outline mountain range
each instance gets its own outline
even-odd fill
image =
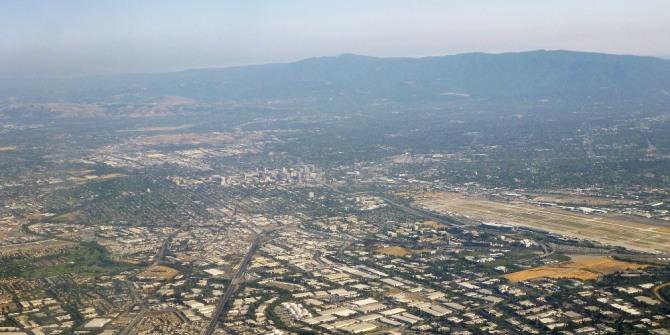
[[[235,101],[300,100],[386,100],[402,102],[460,99],[492,100],[499,99],[566,99],[595,101],[606,100],[623,100],[668,101],[670,97],[670,61],[659,58],[565,51],[531,51],[527,52],[495,54],[474,53],[446,56],[418,58],[379,58],[347,54],[334,57],[309,58],[298,62],[225,68],[191,70],[169,73],[112,75],[60,80],[51,80],[15,88],[6,84],[0,93],[4,96],[27,96],[45,101],[56,99],[68,101],[107,102],[140,102],[159,97],[174,96],[186,97],[202,103]]]

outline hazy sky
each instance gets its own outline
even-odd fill
[[[183,69],[292,61],[310,57],[352,53],[379,56],[415,56],[444,55],[469,52],[500,52],[542,49],[561,49],[670,57],[670,0],[434,0],[332,0],[217,1],[67,0],[1,0],[0,5],[0,76],[54,76],[102,73],[170,71]]]

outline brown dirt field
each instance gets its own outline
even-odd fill
[[[580,267],[584,269],[593,270],[603,274],[609,274],[629,269],[642,268],[648,267],[648,265],[632,263],[614,260],[615,259],[609,259],[596,260],[585,262],[579,263]]]
[[[194,127],[196,125],[192,124],[187,124],[185,125],[169,127],[147,127],[135,129],[127,129],[117,130],[117,132],[148,132],[169,131],[180,130]]]
[[[541,267],[508,274],[503,276],[504,277],[511,281],[523,281],[542,277],[558,279],[561,278],[570,278],[584,280],[596,279],[599,276],[595,273],[583,270],[570,268],[552,267]]]
[[[67,213],[54,217],[54,220],[61,221],[73,221],[77,219],[80,215],[81,214],[77,211],[73,212]]]
[[[140,144],[147,145],[168,145],[172,144],[191,145],[201,145],[203,144],[212,145],[220,143],[230,143],[235,141],[235,138],[229,134],[179,134],[177,135],[155,135],[146,137],[140,140]]]
[[[445,225],[438,223],[434,221],[430,220],[431,221],[427,221],[423,222],[423,224],[430,227],[434,229],[438,229],[444,227],[445,227]]]
[[[396,288],[389,288],[382,294],[386,296],[391,296],[402,292],[402,291]]]
[[[59,117],[100,117],[105,115],[106,109],[100,105],[92,104],[64,103],[47,103],[38,105],[51,112],[60,114]]]
[[[541,277],[554,278],[554,279],[563,278],[570,278],[584,280],[596,279],[600,275],[605,275],[628,269],[643,268],[649,266],[647,265],[620,261],[602,256],[574,255],[570,255],[572,260],[553,266],[544,266],[503,275],[507,279],[513,281],[523,281]]]
[[[74,170],[70,171],[66,171],[70,174],[73,175],[77,175],[81,176],[90,174],[96,171],[94,170]]]
[[[388,255],[395,256],[404,256],[408,254],[407,250],[401,247],[397,246],[389,246],[391,247],[387,247],[375,250],[375,252]]]
[[[119,173],[111,173],[113,174],[108,174],[99,176],[100,179],[106,180],[123,177],[126,175]]]
[[[174,269],[164,266],[156,265],[158,266],[151,266],[147,268],[139,274],[138,273],[138,278],[143,279],[148,279],[158,281],[162,281],[169,280],[173,278],[179,274],[178,270]]]
[[[122,177],[125,177],[126,175],[119,173],[114,173],[110,174],[102,175],[99,176],[90,174],[78,177],[72,177],[68,178],[75,183],[80,184],[85,184],[92,181],[102,181],[109,180]]]
[[[562,273],[555,273],[547,276],[548,278],[557,279],[562,279],[567,278],[580,280],[584,281],[598,278],[598,274],[586,270],[576,269],[572,269]]]

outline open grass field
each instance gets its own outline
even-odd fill
[[[648,265],[619,261],[603,256],[590,256],[572,255],[570,261],[552,266],[546,266],[515,272],[502,276],[512,281],[523,281],[541,277],[552,278],[556,279],[563,278],[569,278],[581,280],[589,280],[598,278],[601,275],[611,274],[623,270],[648,267]]]
[[[87,276],[99,276],[112,274],[132,268],[129,264],[113,261],[105,248],[94,242],[82,242],[78,244],[73,242],[53,240],[44,240],[46,241],[32,242],[14,247],[4,247],[0,249],[2,255],[9,258],[3,259],[0,269],[0,278],[18,277],[31,278],[42,278],[74,273]]]
[[[585,214],[554,208],[541,207],[519,202],[497,202],[479,198],[461,196],[456,198],[453,194],[448,197],[426,197],[419,200],[415,204],[427,209],[442,213],[464,215],[474,219],[535,228],[571,237],[596,241],[609,245],[618,246],[640,251],[670,253],[670,225],[650,221],[644,222],[638,219],[632,220]]]

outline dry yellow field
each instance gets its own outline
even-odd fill
[[[187,145],[203,145],[201,144],[213,145],[221,143],[231,143],[235,141],[235,138],[229,134],[218,133],[214,134],[185,134],[163,135],[157,135],[145,137],[140,141],[144,145],[168,145],[172,144]]]
[[[185,124],[185,125],[169,127],[146,127],[134,129],[129,129],[117,130],[117,132],[147,132],[154,131],[152,132],[165,131],[170,131],[186,129],[191,128],[195,126],[194,124]]]
[[[645,222],[638,219],[632,220],[585,214],[554,208],[542,207],[520,202],[497,202],[484,199],[452,195],[445,197],[426,197],[415,202],[418,206],[442,213],[464,215],[473,219],[541,229],[554,233],[572,237],[596,241],[606,244],[647,252],[657,252],[670,253],[670,225],[651,221]]]
[[[49,255],[57,253],[66,248],[71,248],[77,246],[77,243],[50,239],[46,240],[13,245],[0,246],[0,256],[33,255],[41,255],[39,256]]]
[[[430,220],[428,221],[423,222],[423,224],[430,227],[434,229],[438,229],[446,226],[440,223]]]
[[[595,273],[583,270],[570,268],[552,267],[543,267],[539,268],[531,269],[513,273],[502,276],[511,281],[523,281],[542,277],[558,279],[563,278],[569,278],[583,280],[595,279],[599,276]]]
[[[146,280],[150,280],[161,281],[169,280],[173,278],[179,274],[179,271],[165,266],[155,265],[157,266],[151,266],[146,269],[139,274],[138,273],[138,278]]]
[[[125,177],[126,175],[119,173],[110,173],[112,174],[107,174],[99,176],[100,179],[109,180],[107,179],[112,179],[116,178]]]
[[[79,218],[80,214],[78,211],[74,211],[76,212],[71,212],[67,213],[54,217],[54,220],[59,221],[74,221]]]
[[[105,107],[96,104],[76,103],[47,103],[43,104],[34,104],[35,107],[40,108],[40,107],[50,112],[59,114],[58,117],[100,117],[105,115],[106,109]]]
[[[88,174],[81,176],[77,176],[69,177],[68,180],[78,184],[83,184],[94,181],[104,181],[122,177],[125,177],[126,175],[119,173],[110,173],[112,174],[98,175]]]
[[[375,252],[388,255],[395,256],[404,256],[408,254],[407,250],[401,247],[397,246],[390,246],[388,247],[387,247],[375,250]]]
[[[572,260],[553,266],[544,266],[503,275],[507,279],[513,281],[523,281],[541,277],[552,278],[556,279],[563,278],[570,278],[584,280],[596,279],[600,275],[605,275],[628,269],[643,268],[649,266],[646,265],[620,261],[602,256],[578,256],[571,256]]]
[[[604,198],[584,196],[555,195],[554,195],[544,195],[533,198],[534,201],[541,202],[548,202],[552,203],[573,205],[586,206],[601,206],[615,204],[625,204],[630,203],[630,200],[609,198]]]
[[[616,272],[625,270],[630,269],[645,268],[650,265],[620,261],[607,257],[597,257],[586,256],[590,258],[580,260],[574,256],[570,256],[572,257],[574,266],[593,271],[603,274],[611,274]]]

